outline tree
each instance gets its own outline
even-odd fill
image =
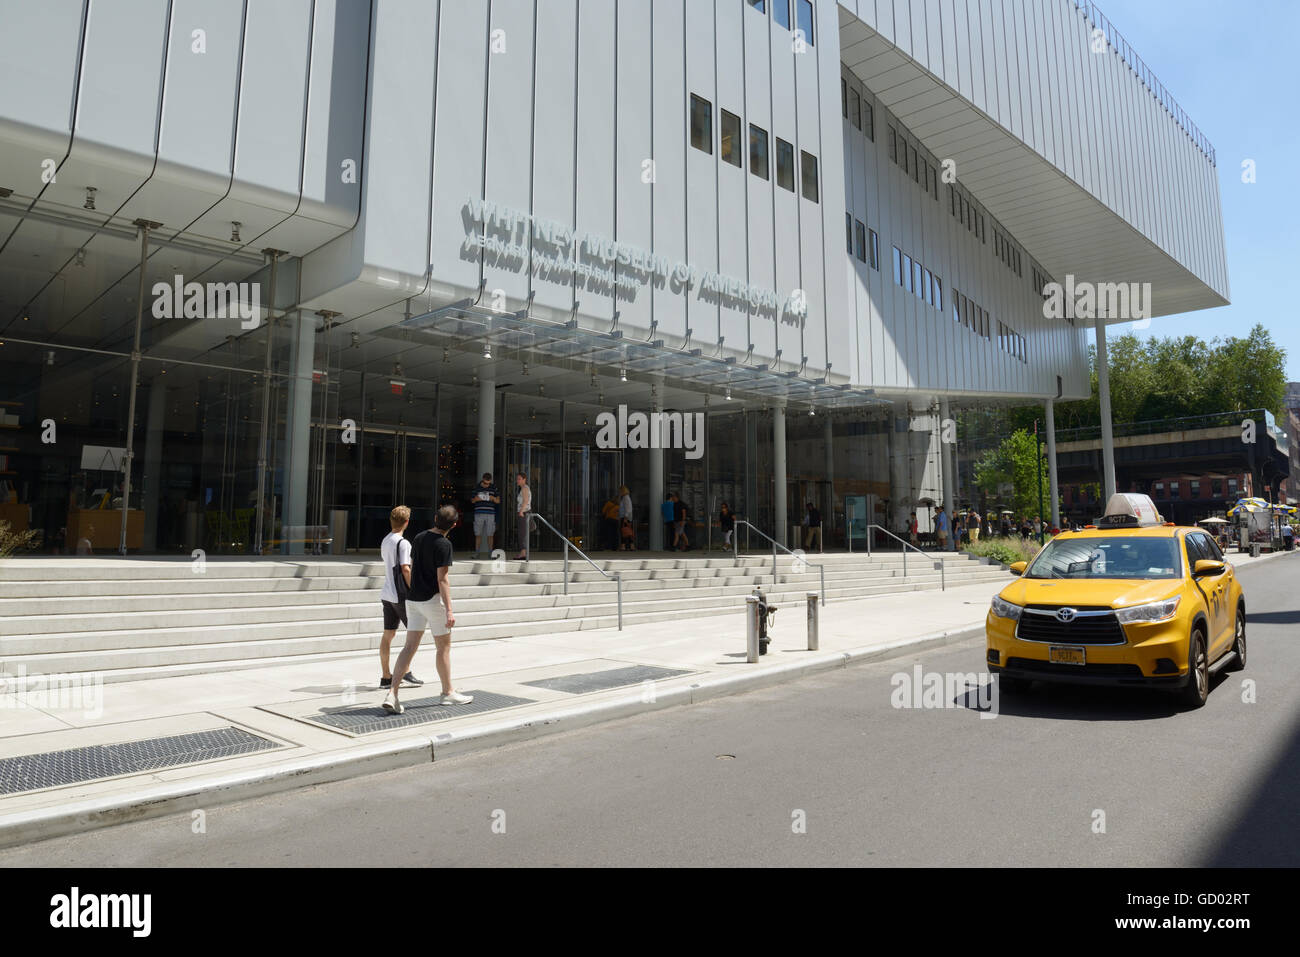
[[[997,447],[984,452],[976,462],[974,468],[975,484],[988,500],[998,501],[1001,487],[1009,485],[1012,489],[1010,500],[1004,503],[1018,516],[1040,514],[1040,489],[1043,509],[1050,515],[1051,507],[1045,447],[1039,456],[1034,434],[1020,428],[1004,439]]]

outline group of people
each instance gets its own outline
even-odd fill
[[[963,543],[979,542],[981,535],[1011,537],[1018,535],[1023,540],[1035,539],[1041,534],[1055,535],[1060,531],[1046,523],[1038,516],[1026,516],[1016,519],[1007,512],[996,518],[991,517],[985,518],[974,507],[964,512],[940,508],[935,512],[933,521],[935,540],[940,550],[955,549]],[[910,512],[907,531],[910,543],[914,546],[918,545],[920,538],[918,517],[916,512]]]

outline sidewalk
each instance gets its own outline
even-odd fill
[[[575,728],[606,720],[752,689],[873,657],[980,635],[990,598],[1006,583],[1000,582],[829,603],[820,609],[820,649],[808,652],[805,604],[784,604],[777,613],[770,651],[756,664],[746,664],[743,614],[703,618],[694,628],[677,621],[640,624],[623,630],[574,631],[452,645],[456,687],[477,697],[471,706],[440,708],[432,639],[426,636],[412,668],[426,686],[403,689],[404,716],[388,715],[380,709],[379,666],[373,651],[327,662],[101,685],[102,701],[49,702],[15,692],[0,695],[0,847],[365,774]],[[1239,567],[1281,556],[1230,556]],[[134,743],[183,735],[193,736],[147,746]],[[982,669],[982,655],[972,655],[970,669]],[[404,636],[398,634],[391,658],[395,661]]]

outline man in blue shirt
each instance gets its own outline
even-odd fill
[[[940,507],[935,519],[935,527],[939,550],[946,551],[948,547],[949,528],[950,528],[948,513]]]
[[[493,482],[491,473],[484,472],[479,484],[472,492],[474,532],[476,545],[475,557],[490,557],[496,525],[497,507],[500,502],[499,491]]]

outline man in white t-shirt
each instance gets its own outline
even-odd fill
[[[381,590],[381,601],[383,610],[384,628],[379,649],[382,669],[380,688],[390,688],[392,684],[390,665],[390,646],[399,626],[405,627],[407,623],[406,596],[411,580],[411,543],[403,536],[411,516],[407,506],[396,506],[390,514],[391,533],[381,543],[381,554],[385,570],[384,583]],[[402,679],[405,684],[416,687],[424,683],[408,671]]]

